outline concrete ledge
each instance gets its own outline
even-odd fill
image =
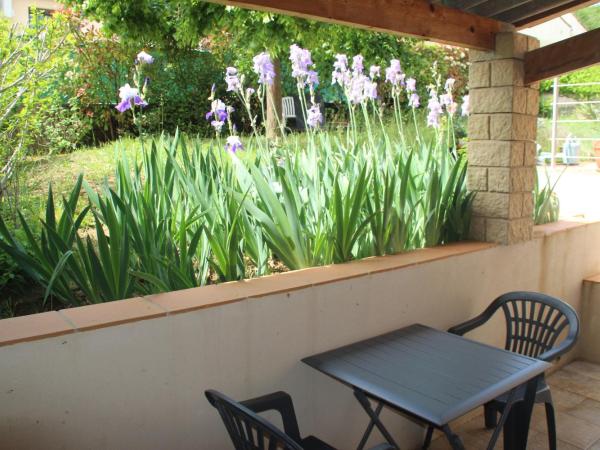
[[[540,238],[545,236],[549,236],[558,233],[563,232],[588,225],[592,223],[597,223],[596,220],[573,218],[568,220],[559,220],[559,221],[547,224],[534,226],[533,235],[534,238]]]
[[[131,299],[85,306],[2,320],[0,322],[0,346],[9,345],[72,333],[91,330],[204,309],[241,301],[252,298],[258,298],[369,275],[413,266],[495,247],[495,244],[475,242],[461,242],[438,247],[422,249],[402,254],[379,257],[373,257],[348,263],[306,269],[252,279],[207,286]]]

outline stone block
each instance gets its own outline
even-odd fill
[[[493,88],[487,88],[471,89],[469,94],[470,96],[470,104],[471,112],[477,114],[490,113],[513,112],[513,96],[512,87],[497,87]]]
[[[520,219],[511,220],[501,219],[485,219],[485,227],[486,241],[493,242],[505,245],[514,244],[525,241],[531,240],[533,232],[533,218],[522,218]]]
[[[506,86],[523,86],[524,78],[524,65],[522,60],[510,58],[511,59],[496,60],[491,62],[491,86],[497,87]]]
[[[519,113],[523,114],[526,112],[527,100],[527,96],[526,89],[522,87],[506,86],[501,87],[496,87],[472,89],[470,92],[470,102],[471,112],[476,114],[493,113]]]
[[[526,113],[528,115],[537,116],[539,112],[539,89],[535,89],[527,88],[526,93],[527,100]]]
[[[490,121],[490,116],[487,114],[471,114],[468,118],[468,137],[471,139],[481,140],[485,140],[490,139],[490,129],[489,125]]]
[[[537,129],[537,117],[523,114],[500,113],[491,115],[490,120],[490,138],[496,140],[523,140],[532,141],[536,139]]]
[[[485,228],[486,242],[493,242],[506,245],[509,244],[509,221],[505,219],[487,219],[485,222],[486,230]]]
[[[480,62],[474,62],[470,64],[469,71],[469,78],[468,83],[470,89],[477,88],[482,88],[490,86],[490,62],[486,61]]]
[[[486,219],[483,217],[472,217],[471,222],[469,235],[470,239],[478,241],[486,241]]]
[[[535,179],[535,166],[529,166],[527,167],[516,167],[511,170],[511,175],[510,177],[511,181],[510,192],[529,192],[533,191],[534,187]]]
[[[526,141],[524,144],[524,159],[523,166],[534,166],[537,161],[537,152],[536,143],[531,141]]]
[[[523,206],[522,217],[525,218],[533,217],[534,208],[534,204],[533,193],[531,192],[526,192],[522,194],[523,196]]]
[[[524,218],[509,221],[509,225],[508,244],[515,244],[517,243],[531,240],[533,235],[533,217],[524,217]]]
[[[523,215],[523,195],[520,193],[511,193],[509,200],[509,208],[508,215],[509,219],[520,219]]]
[[[518,142],[504,141],[474,140],[468,143],[467,152],[468,160],[470,166],[488,167],[508,167],[523,166],[524,142]]]
[[[478,192],[473,201],[473,215],[482,216],[488,218],[509,218],[509,213],[510,195],[505,193],[483,192]]]
[[[470,166],[467,170],[467,189],[470,191],[488,191],[488,170],[486,167],[482,167]]]
[[[491,192],[497,192],[506,193],[510,192],[511,180],[511,168],[507,167],[490,167],[488,170],[488,190]]]
[[[471,63],[487,61],[490,61],[497,58],[497,57],[494,52],[490,51],[470,50],[469,51],[469,62]]]
[[[496,59],[501,58],[512,58],[523,59],[525,54],[528,50],[528,36],[519,33],[511,32],[502,32],[497,34],[496,35],[496,47],[495,51]]]

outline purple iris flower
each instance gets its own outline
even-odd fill
[[[372,65],[370,68],[370,78],[373,79],[374,79],[380,76],[380,72],[381,70],[380,66]]]
[[[412,93],[416,91],[416,80],[413,78],[408,78],[406,81],[406,90],[408,93]]]
[[[451,115],[453,115],[457,112],[458,108],[458,104],[455,102],[451,102],[446,108],[448,113]]]
[[[314,128],[318,127],[319,125],[323,123],[323,117],[319,105],[314,104],[307,110],[307,118],[306,122],[309,127]]]
[[[341,72],[347,71],[348,63],[348,59],[346,55],[344,54],[337,54],[336,56],[336,60],[334,63],[334,69]]]
[[[402,72],[400,61],[397,59],[392,59],[390,62],[390,66],[386,70],[386,81],[393,85],[393,86],[397,86],[403,83],[405,76]]]
[[[336,54],[336,60],[333,65],[334,65],[334,70],[332,73],[332,84],[338,84],[342,87],[346,86],[349,82],[348,65],[348,59],[346,55],[342,54]]]
[[[414,92],[410,95],[409,100],[409,106],[413,108],[418,108],[420,105],[420,99],[418,94]]]
[[[306,75],[308,71],[313,65],[310,51],[302,48],[295,44],[290,47],[290,56],[289,58],[292,64],[292,76],[296,78],[301,77]]]
[[[428,104],[429,114],[428,112],[427,122],[428,126],[433,126],[431,127],[437,128],[440,126],[439,121],[439,117],[443,111],[442,110],[442,105],[441,105],[436,92],[432,89],[430,92],[430,98]]]
[[[314,86],[318,85],[319,81],[317,72],[313,70],[314,64],[312,60],[310,51],[302,48],[295,44],[290,47],[290,60],[292,64],[292,76],[297,79],[299,87],[303,87],[307,84]]]
[[[235,153],[239,150],[243,150],[243,145],[239,137],[234,135],[228,137],[226,141],[225,148],[228,151]]]
[[[442,105],[447,107],[453,103],[453,98],[451,94],[447,93],[443,94],[439,97],[440,102]]]
[[[363,102],[365,98],[365,83],[368,79],[366,76],[358,74],[354,74],[350,80],[348,84],[347,95],[350,102],[354,104],[359,104]]]
[[[353,61],[352,68],[354,73],[358,74],[362,74],[364,70],[364,59],[362,55],[357,55],[353,57]]]
[[[144,51],[141,51],[136,57],[136,62],[140,64],[152,64],[154,61],[154,57]]]
[[[228,67],[226,70],[225,80],[227,84],[227,92],[233,91],[237,91],[241,89],[241,83],[239,78],[237,69],[233,67]]]
[[[253,58],[254,68],[255,73],[259,76],[259,83],[264,84],[272,85],[275,78],[275,73],[274,66],[268,53],[263,52]]]
[[[461,109],[462,116],[468,116],[470,113],[470,99],[469,95],[465,95],[463,98],[463,101]]]
[[[147,106],[147,102],[144,101],[139,94],[139,90],[130,86],[129,84],[126,84],[119,89],[119,96],[121,101],[116,107],[117,110],[122,113],[132,108],[134,105],[143,107]]]
[[[228,119],[230,110],[227,107],[221,100],[217,99],[211,102],[211,109],[205,116],[206,120],[209,121],[212,119],[211,124],[219,134],[224,124]]]
[[[364,98],[367,99],[375,100],[378,98],[377,87],[377,83],[369,79],[367,79],[364,83]]]

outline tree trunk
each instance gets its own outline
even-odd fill
[[[275,74],[275,78],[272,85],[268,86],[267,93],[267,103],[266,134],[267,138],[272,139],[276,138],[281,135],[282,111],[282,90],[281,67],[281,63],[278,58],[273,60]]]

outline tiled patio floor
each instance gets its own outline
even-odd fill
[[[549,377],[548,382],[551,387],[556,410],[558,445],[558,450],[600,450],[600,366],[577,360]],[[460,435],[467,450],[474,450],[485,449],[490,436],[491,432],[484,429],[482,412],[478,411],[464,418],[452,428]],[[528,449],[533,450],[548,449],[545,414],[543,405],[536,405],[532,421]],[[438,438],[432,444],[431,449],[436,450],[450,449],[444,438]],[[496,445],[496,449],[503,449],[501,441]]]

